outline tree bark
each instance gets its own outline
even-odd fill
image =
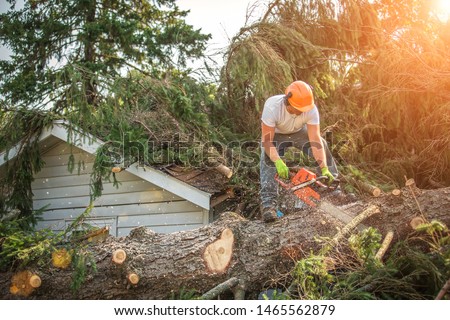
[[[249,221],[232,212],[224,212],[217,221],[195,230],[166,234],[158,234],[146,228],[136,228],[125,238],[108,237],[103,243],[90,243],[88,249],[95,259],[98,272],[89,275],[77,293],[70,291],[72,268],[60,269],[51,266],[41,267],[33,266],[33,270],[42,280],[42,285],[34,290],[28,298],[37,299],[166,299],[179,294],[183,290],[196,290],[199,295],[203,294],[232,278],[236,278],[247,293],[246,299],[255,299],[259,292],[286,278],[297,260],[308,255],[310,251],[319,249],[321,244],[315,241],[315,237],[332,237],[336,235],[336,228],[343,228],[346,224],[330,217],[318,208],[291,213],[272,223],[267,223],[257,220]],[[362,212],[371,205],[377,206],[381,211],[364,221],[364,225],[376,227],[383,233],[393,230],[397,239],[401,239],[414,231],[410,225],[411,218],[421,214],[412,195],[408,196],[408,190],[402,190],[402,197],[387,194],[363,204]],[[450,187],[441,189],[425,191],[414,189],[415,195],[427,220],[437,219],[449,225]],[[11,280],[14,272],[0,273],[0,299],[17,299],[9,291]],[[112,261],[113,253],[120,249],[126,251],[126,260],[119,266]],[[139,280],[137,284],[131,284],[128,278],[129,274],[135,274]],[[234,298],[231,292],[221,298]]]

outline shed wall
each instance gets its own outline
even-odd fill
[[[112,182],[105,181],[103,193],[94,203],[94,207],[86,223],[100,227],[109,226],[111,234],[115,236],[126,236],[134,227],[145,226],[157,232],[166,233],[197,228],[208,223],[209,212],[194,204],[128,172],[123,171],[115,175],[120,183],[117,189]],[[42,216],[43,220],[38,223],[38,228],[50,228],[56,231],[62,230],[77,218],[86,208],[89,204],[90,196],[90,173],[93,166],[94,156],[64,142],[60,142],[44,153],[43,158],[45,165],[43,169],[35,175],[35,180],[32,185],[34,210],[47,206]],[[74,156],[74,168],[71,174],[68,169],[69,154]]]

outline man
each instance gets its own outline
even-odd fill
[[[280,178],[289,179],[289,169],[281,158],[284,154],[286,148],[293,146],[314,157],[321,171],[322,175],[327,177],[330,184],[339,173],[325,140],[320,137],[320,128],[319,113],[315,104],[311,87],[303,81],[295,81],[286,88],[284,95],[275,95],[266,100],[261,118],[262,122],[262,149],[260,167],[262,217],[265,222],[274,221],[277,217],[277,183],[274,177],[277,172]]]

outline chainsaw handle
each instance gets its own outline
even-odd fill
[[[316,181],[323,187],[330,188],[334,188],[340,184],[340,180],[338,179],[334,179],[332,183],[329,185],[323,183],[320,181],[324,180],[324,182],[328,180],[328,177],[324,176],[320,176],[316,178]]]
[[[275,174],[274,180],[275,179],[283,188],[288,189],[290,189],[292,186],[291,182],[290,181],[290,180],[281,179],[278,174]],[[289,181],[288,183],[284,181]]]

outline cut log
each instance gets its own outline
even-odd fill
[[[203,255],[206,265],[209,270],[214,273],[224,273],[229,265],[233,253],[233,249],[234,237],[233,232],[227,228],[222,231],[221,238],[217,240],[207,246]]]
[[[222,164],[219,164],[219,165],[215,167],[215,171],[216,170],[229,179],[230,179],[233,174],[233,170],[228,167]]]
[[[414,218],[410,221],[410,225],[415,231],[419,225],[426,223],[426,221],[421,217],[416,217]]]
[[[124,169],[125,168],[121,167],[116,166],[118,167],[114,167],[110,170],[114,173],[118,173],[124,170]]]
[[[211,167],[214,167],[215,170],[221,173],[221,174],[229,179],[231,177],[233,173],[231,169],[224,165],[225,161],[223,154],[219,153],[219,151],[214,147],[209,147],[207,150],[206,164]]]
[[[138,275],[135,273],[130,273],[127,275],[127,279],[129,283],[133,285],[137,285],[138,284],[140,279]]]
[[[235,196],[234,191],[232,188],[230,188],[226,190],[225,193],[219,195],[211,200],[211,208],[213,208],[219,204],[226,200],[234,197]]]
[[[42,282],[40,277],[28,270],[24,270],[13,275],[11,279],[10,292],[13,295],[27,297],[33,293],[36,288],[40,287]]]
[[[381,189],[377,187],[361,181],[358,182],[358,183],[362,190],[368,194],[373,196],[375,197],[379,197],[381,194]]]
[[[401,190],[399,189],[393,189],[391,192],[392,195],[397,196],[401,195]]]
[[[375,256],[375,260],[376,259],[380,261],[382,260],[390,245],[393,239],[394,233],[391,229],[386,235],[380,247]]]
[[[352,185],[355,186],[366,194],[370,195],[374,197],[378,197],[382,194],[381,189],[366,182],[354,179],[355,178],[347,177],[343,177],[343,179]]]
[[[119,265],[123,264],[126,259],[127,255],[125,251],[122,249],[118,249],[114,251],[112,255],[112,260],[115,264]]]
[[[272,223],[267,223],[257,220],[248,220],[236,214],[229,212],[224,213],[214,222],[198,229],[167,234],[160,234],[143,227],[133,229],[127,237],[115,238],[111,236],[101,243],[91,243],[84,248],[96,265],[97,272],[88,274],[87,279],[75,294],[71,289],[74,268],[56,270],[49,265],[29,266],[38,268],[42,283],[40,288],[32,292],[30,299],[167,299],[184,288],[197,291],[200,295],[234,277],[244,282],[247,299],[256,299],[260,292],[276,284],[277,279],[289,275],[297,260],[323,248],[323,244],[315,240],[319,238],[332,238],[336,233],[336,228],[353,229],[338,221],[330,221],[324,212],[316,209],[309,209],[288,214]],[[409,225],[411,218],[418,215],[418,210],[413,197],[404,191],[401,198],[393,197],[389,194],[370,199],[373,205],[365,205],[368,209],[378,207],[380,212],[369,217],[363,221],[365,225],[377,228],[384,234],[391,230],[395,230],[395,238],[401,240],[407,238],[413,231]],[[450,226],[450,216],[447,211],[450,206],[450,188],[432,190],[423,190],[417,193],[417,199],[423,208],[427,221],[438,220]],[[12,293],[20,288],[10,288],[10,280],[14,274],[9,271],[0,273],[0,299],[17,299]],[[125,249],[128,257],[121,268],[111,262],[111,252]],[[138,285],[133,286],[125,279],[129,271],[138,274],[140,279]],[[235,295],[242,297],[242,290]]]
[[[70,252],[69,252],[64,248],[62,248],[53,252],[52,253],[52,263],[54,267],[61,269],[65,269],[69,267],[71,263],[72,259]]]
[[[34,274],[30,277],[29,282],[31,286],[31,287],[35,288],[39,288],[41,286],[42,282],[41,278],[38,275]]]

